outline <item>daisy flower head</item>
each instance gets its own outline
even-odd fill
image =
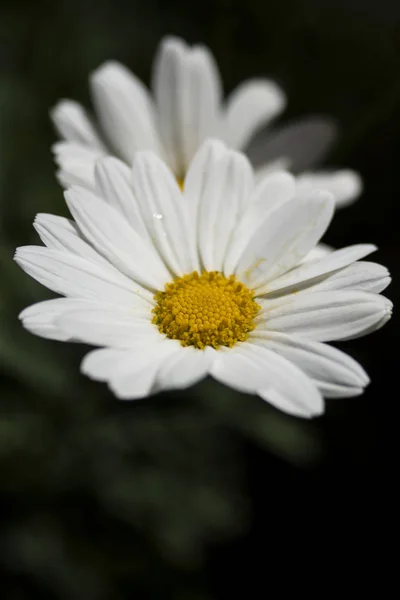
[[[23,325],[34,334],[57,340],[82,342],[98,346],[83,359],[82,372],[95,380],[105,381],[119,399],[138,399],[162,390],[187,388],[208,375],[241,392],[256,394],[287,413],[307,417],[323,413],[325,397],[344,397],[360,394],[369,381],[362,367],[347,355],[323,342],[359,337],[380,327],[390,318],[391,302],[379,294],[391,281],[384,266],[360,260],[376,249],[372,244],[360,244],[325,254],[315,247],[328,226],[335,208],[331,193],[322,191],[297,192],[295,178],[287,172],[272,173],[258,184],[246,156],[227,148],[219,141],[209,140],[200,148],[188,170],[183,192],[170,169],[152,151],[137,152],[132,169],[112,157],[99,159],[94,170],[95,192],[77,185],[64,192],[73,220],[40,213],[33,224],[45,245],[17,248],[15,260],[28,274],[63,297],[31,305],[20,314]]]
[[[355,172],[346,169],[334,171],[310,171],[330,147],[335,137],[335,127],[329,120],[313,117],[264,133],[265,127],[284,109],[286,102],[283,91],[272,80],[261,78],[243,82],[224,101],[221,78],[215,60],[208,48],[201,45],[190,47],[180,38],[168,37],[162,40],[154,62],[151,92],[129,69],[114,61],[105,63],[92,73],[90,80],[91,90],[96,116],[96,125],[80,105],[70,100],[63,100],[53,109],[51,115],[57,129],[63,140],[54,146],[55,158],[59,167],[58,176],[64,188],[76,183],[94,190],[94,167],[97,158],[106,155],[113,155],[130,165],[136,151],[151,150],[168,164],[180,184],[184,182],[191,160],[206,138],[213,137],[221,140],[232,149],[246,151],[256,167],[256,175],[260,179],[268,172],[283,168],[298,172],[296,183],[300,191],[321,188],[332,191],[337,205],[348,204],[358,196],[361,190],[361,179]],[[259,131],[263,135],[254,137]]]

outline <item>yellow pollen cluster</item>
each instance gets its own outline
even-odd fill
[[[254,318],[260,307],[254,300],[252,293],[245,285],[236,280],[232,274],[228,279],[222,273],[215,271],[199,273],[195,271],[182,277],[176,278],[165,286],[165,291],[155,293],[155,299],[157,303],[153,310],[154,315],[152,322],[157,325],[161,333],[172,339],[178,339],[183,346],[193,345],[197,348],[202,349],[206,346],[217,348],[221,346],[231,347],[238,342],[246,340],[249,332],[254,329]]]
[[[179,187],[182,192],[183,192],[184,188],[184,178],[177,178],[177,182]]]

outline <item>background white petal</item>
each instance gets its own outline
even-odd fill
[[[337,126],[333,121],[327,118],[315,116],[310,116],[283,126],[278,126],[271,131],[263,131],[253,141],[246,152],[254,166],[258,168],[264,167],[269,163],[286,160],[286,167],[295,172],[300,172],[319,163],[324,159],[337,137]]]
[[[245,147],[257,130],[264,126],[284,109],[286,102],[284,94],[277,84],[272,81],[265,79],[257,79],[244,82],[237,87],[228,98],[227,101],[223,123],[222,136],[228,145],[236,149],[241,149]]]
[[[161,135],[171,167],[178,178],[183,178],[193,155],[206,137],[216,134],[217,120],[221,95],[221,84],[216,64],[209,50],[202,46],[188,47],[180,38],[168,37],[162,42],[154,64],[153,83],[153,90],[156,102]]]
[[[143,85],[127,68],[116,62],[107,62],[96,70],[91,77],[91,85],[93,100],[100,123],[107,139],[114,149],[117,155],[121,156],[129,164],[137,150],[150,149],[159,154],[164,155],[156,129],[154,110],[151,98]]]
[[[331,192],[335,198],[336,206],[343,207],[348,205],[355,201],[362,191],[362,180],[358,173],[350,170],[339,170],[332,172],[319,172],[303,173],[296,178],[297,186],[298,191],[302,192],[314,189],[323,189]]]
[[[54,108],[51,112],[51,117],[61,137],[68,141],[82,144],[100,152],[106,152],[106,148],[86,112],[80,104],[71,100],[61,100]]]

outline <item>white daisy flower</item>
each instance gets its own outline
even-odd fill
[[[82,372],[95,380],[106,381],[118,399],[137,399],[165,389],[186,388],[208,375],[242,392],[258,395],[286,413],[306,417],[323,413],[323,397],[344,397],[360,394],[368,382],[367,374],[350,356],[321,342],[354,338],[381,327],[390,317],[392,302],[378,294],[391,282],[386,267],[359,260],[377,249],[371,244],[354,245],[322,256],[315,248],[333,216],[334,202],[329,191],[296,192],[295,178],[286,172],[273,173],[256,186],[250,162],[241,154],[228,149],[219,141],[207,141],[193,159],[182,193],[171,170],[152,152],[137,152],[131,172],[111,157],[98,160],[95,170],[95,193],[77,185],[64,193],[74,221],[52,215],[38,214],[34,225],[46,247],[29,246],[16,249],[16,261],[27,273],[64,298],[48,300],[25,309],[20,316],[25,327],[33,333],[51,339],[82,342],[102,347],[89,353],[82,362]]]
[[[321,187],[333,192],[337,205],[348,204],[358,196],[361,190],[361,178],[351,170],[308,172],[309,168],[324,155],[335,137],[333,124],[320,118],[310,118],[270,132],[249,145],[255,134],[263,128],[285,108],[285,95],[274,82],[267,79],[256,79],[243,82],[224,102],[221,79],[216,63],[209,49],[203,46],[188,46],[182,39],[167,37],[162,41],[154,63],[152,93],[127,68],[116,62],[107,62],[95,71],[90,78],[91,89],[98,125],[93,125],[85,110],[77,103],[70,100],[62,100],[52,112],[52,117],[58,131],[65,141],[56,144],[54,148],[56,160],[60,168],[58,174],[60,182],[66,187],[76,183],[94,190],[94,166],[97,158],[112,154],[130,165],[137,150],[152,150],[168,164],[181,184],[185,180],[188,167],[194,155],[206,138],[211,137],[221,139],[231,148],[239,150],[248,149],[249,157],[257,167],[257,175],[261,178],[268,172],[282,168],[303,172],[297,178],[298,190],[305,191]]]

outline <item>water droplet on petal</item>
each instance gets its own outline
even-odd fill
[[[155,219],[159,219],[159,220],[163,218],[163,214],[158,212],[154,213],[153,212],[153,216]]]

